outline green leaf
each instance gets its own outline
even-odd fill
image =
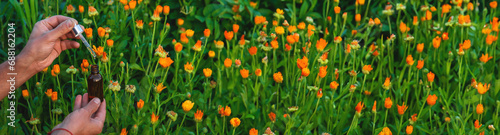
[[[129,67],[132,69],[143,71],[146,71],[142,68],[137,64],[131,64]]]

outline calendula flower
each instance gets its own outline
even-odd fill
[[[408,55],[406,59],[406,63],[411,66],[415,63],[414,62],[412,55]]]
[[[106,40],[106,42],[108,47],[112,48],[114,44],[114,40],[110,39]]]
[[[339,85],[336,81],[332,81],[330,84],[330,88],[333,90],[336,90],[337,89]]]
[[[494,41],[496,41],[498,38],[496,36],[490,35],[488,34],[486,38],[486,40],[485,40],[487,45],[492,45]]]
[[[327,67],[329,66],[322,66],[319,68],[319,72],[318,75],[320,78],[324,78],[327,74]]]
[[[266,18],[263,16],[256,16],[254,19],[255,24],[257,25],[264,24],[262,23],[266,22]]]
[[[234,33],[238,33],[239,29],[240,26],[238,24],[234,24],[232,25],[233,31]]]
[[[224,61],[224,65],[226,68],[230,68],[232,64],[232,60],[228,58],[227,57]]]
[[[46,89],[48,90],[44,93],[48,96],[47,97],[51,98],[53,93],[52,89]]]
[[[84,12],[84,6],[80,5],[79,6],[79,12],[82,13]]]
[[[300,22],[297,26],[298,29],[303,30],[305,29],[306,25],[304,22]]]
[[[206,38],[210,37],[211,32],[210,29],[205,29],[204,31],[204,35]]]
[[[321,87],[317,92],[317,95],[316,96],[318,99],[322,97],[323,95]]]
[[[28,98],[29,96],[29,92],[26,88],[25,90],[22,90],[22,95],[24,98]]]
[[[189,29],[185,31],[187,37],[191,38],[194,34],[194,31],[190,29]]]
[[[439,48],[441,42],[441,38],[438,36],[437,36],[432,40],[433,46],[433,47],[437,49],[438,48]]]
[[[104,37],[106,33],[104,28],[103,27],[99,27],[98,30],[98,36],[102,38]]]
[[[93,17],[94,16],[99,15],[99,13],[97,11],[93,6],[89,6],[88,9],[88,13],[89,17]]]
[[[416,66],[418,70],[419,68],[419,70],[423,68],[424,64],[424,60],[418,60],[417,66]]]
[[[428,74],[427,72],[427,77],[428,81],[432,83],[433,81],[434,83],[434,80],[435,74],[431,72],[429,72]]]
[[[480,115],[481,114],[483,113],[484,109],[483,104],[478,104],[476,108],[476,113]]]
[[[177,53],[178,52],[182,51],[183,47],[183,45],[181,43],[177,42],[174,47],[174,49]]]
[[[214,58],[215,56],[215,52],[211,50],[208,52],[208,54],[210,58]]]
[[[275,73],[273,75],[273,79],[274,79],[276,83],[282,83],[283,79],[282,73],[280,72]]]
[[[130,9],[129,5],[125,5],[124,8],[125,11],[131,10]]]
[[[221,117],[226,116],[230,116],[231,112],[231,108],[228,106],[224,107],[226,108],[219,106],[219,112],[217,113],[221,114]]]
[[[72,6],[71,4],[66,7],[66,12],[69,14],[71,14],[75,12],[75,7],[74,9],[73,4]]]
[[[277,37],[272,41],[271,42],[271,47],[274,49],[278,49],[279,47],[279,45],[277,39],[279,37]]]
[[[378,112],[376,110],[377,101],[375,100],[372,108],[372,112],[374,113]]]
[[[188,62],[184,65],[184,69],[187,73],[191,74],[189,73],[192,73],[194,68],[190,62]]]
[[[391,130],[387,127],[384,127],[380,133],[377,135],[392,135],[392,134]]]
[[[152,20],[155,21],[160,21],[161,19],[161,17],[159,15],[160,11],[159,13],[156,9],[151,17]]]
[[[481,58],[480,56],[480,61],[484,63],[486,63],[491,59],[494,57],[490,56],[488,58],[488,53],[485,54],[482,54]]]
[[[141,98],[137,103],[137,107],[138,109],[142,109],[144,105],[144,102]]]
[[[151,122],[152,124],[156,124],[159,118],[159,116],[157,115],[155,115],[154,111],[151,116]]]
[[[417,52],[421,53],[423,51],[424,47],[424,43],[420,43],[418,44],[417,45]]]
[[[230,120],[230,124],[234,127],[232,128],[235,128],[239,126],[241,122],[239,118],[233,118]]]
[[[184,20],[180,18],[177,19],[177,23],[180,27],[181,26],[184,24]]]
[[[194,120],[197,122],[201,122],[202,121],[203,113],[203,112],[199,110],[198,109],[194,115]]]
[[[54,77],[58,75],[60,72],[60,68],[58,64],[55,64],[52,69],[51,72],[52,76],[54,76]]]
[[[397,105],[398,113],[399,115],[403,115],[407,109],[408,108],[403,101],[403,104],[400,106],[401,105]]]
[[[98,58],[101,58],[104,54],[104,48],[101,46],[100,46],[96,48],[94,44],[93,46],[93,50],[96,54]]]
[[[189,112],[192,108],[194,105],[194,103],[189,100],[187,100],[182,103],[182,107],[185,112]]]
[[[406,134],[412,134],[413,132],[413,126],[412,125],[408,125],[406,128]]]
[[[432,20],[432,12],[431,12],[428,10],[427,9],[425,16],[425,20]]]
[[[163,14],[165,15],[169,15],[170,11],[170,7],[168,5],[164,5],[166,6],[163,6]]]
[[[77,70],[78,71],[72,64],[70,67],[66,69],[66,73],[71,74],[71,75],[76,74]]]
[[[462,46],[464,50],[468,50],[471,46],[471,41],[469,40],[465,40],[462,44]]]
[[[201,51],[202,47],[201,45],[202,43],[199,39],[192,48],[194,51],[199,52]]]
[[[301,68],[301,73],[302,77],[306,77],[310,74],[310,70],[307,68],[303,68],[302,70]]]
[[[322,52],[328,43],[327,41],[322,38],[321,38],[317,41],[316,45],[316,49],[317,47],[318,52]]]
[[[355,16],[355,20],[356,22],[360,22],[361,20],[361,15],[360,14],[356,14]]]
[[[261,76],[262,74],[262,70],[260,69],[256,69],[255,72],[256,77],[257,76]]]
[[[136,89],[135,85],[126,85],[125,90],[127,92],[131,93],[135,93]]]
[[[482,125],[482,123],[481,125],[477,119],[474,123],[474,127],[476,128],[477,131]]]
[[[268,115],[270,120],[272,120],[270,121],[274,123],[276,120],[276,114],[272,112],[271,111]]]
[[[224,35],[226,40],[232,40],[232,39],[234,35],[235,34],[231,31],[227,32],[229,31],[224,31]]]
[[[158,93],[162,93],[160,92],[166,88],[163,84],[164,83],[160,83],[157,85],[155,85],[155,92]]]
[[[209,76],[210,78],[212,74],[212,70],[208,68],[204,68],[206,69],[203,69],[204,76],[208,78]]]
[[[221,49],[224,47],[224,42],[222,41],[214,41],[215,45],[216,48]]]
[[[483,95],[484,94],[489,90],[491,84],[488,84],[484,83],[486,84],[478,83],[476,88],[479,94]]]
[[[489,3],[489,5],[492,9],[496,9],[497,7],[497,1],[493,1]]]
[[[133,10],[133,8],[134,10],[137,4],[137,1],[133,0],[131,0],[128,4],[129,8]]]
[[[136,27],[139,29],[143,29],[143,26],[144,24],[142,20],[136,20]]]
[[[165,58],[168,54],[163,48],[161,45],[158,45],[157,49],[155,49],[155,54],[153,55],[158,56],[161,58]]]
[[[334,10],[335,14],[339,14],[341,10],[342,9],[338,6],[334,7]]]
[[[356,113],[360,114],[362,110],[364,107],[364,103],[360,101],[360,103],[359,101],[355,108],[356,112]]]
[[[276,34],[280,35],[284,34],[285,30],[282,26],[279,26],[275,27],[275,30]]]
[[[51,100],[55,102],[56,100],[57,102],[58,96],[57,95],[58,93],[54,91],[53,93],[52,91]]]
[[[127,135],[128,133],[126,129],[127,128],[122,128],[120,135]]]
[[[297,65],[299,69],[307,68],[308,64],[308,58],[305,56],[304,55],[302,59],[297,59]]]
[[[174,62],[170,57],[165,57],[167,58],[159,58],[158,64],[159,63],[160,64],[162,68],[166,68],[171,66],[170,65]]]
[[[393,103],[391,99],[389,98],[391,97],[387,97],[385,100],[384,104],[385,108],[390,109],[391,108]]]
[[[258,135],[258,130],[257,130],[254,128],[253,128],[249,131],[249,135]]]
[[[405,33],[409,31],[411,29],[403,22],[401,22],[399,28],[402,33]]]
[[[435,105],[436,101],[438,98],[435,94],[433,95],[428,95],[427,100],[426,100],[428,105],[432,106]]]
[[[362,69],[362,72],[365,74],[369,74],[371,70],[372,72],[373,68],[370,66],[372,65],[364,65]]]
[[[91,28],[85,28],[84,31],[86,35],[86,36],[88,39],[92,39],[93,35],[93,33],[92,35],[93,29]]]
[[[384,85],[383,83],[382,87],[387,90],[390,89],[391,84],[390,79],[390,77],[387,77],[385,80]]]
[[[108,85],[108,89],[112,90],[110,91],[116,92],[120,91],[121,87],[118,82],[119,81],[114,81],[110,80],[110,84]]]

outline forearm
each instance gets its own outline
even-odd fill
[[[16,89],[23,84],[37,72],[34,70],[30,70],[30,64],[32,63],[30,59],[22,54],[17,55],[19,56],[9,58],[4,62],[0,65],[0,100],[1,100],[9,94],[15,92],[14,90]]]

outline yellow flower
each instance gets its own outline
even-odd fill
[[[187,62],[184,66],[184,70],[188,73],[192,73],[194,68],[190,62]]]
[[[212,70],[208,68],[204,68],[206,69],[203,69],[204,76],[208,78],[209,76],[210,78],[212,74]]]
[[[276,34],[280,35],[284,34],[285,30],[282,26],[279,26],[275,27],[275,30]]]
[[[182,103],[182,107],[185,112],[188,112],[193,108],[194,104],[192,101],[188,100],[187,100]]]
[[[281,15],[285,14],[283,13],[285,12],[281,9],[277,8],[276,10],[276,14],[277,13]]]
[[[208,54],[210,58],[214,58],[215,56],[215,52],[211,50],[208,52]]]
[[[239,126],[241,122],[239,118],[233,118],[230,120],[230,124],[235,128]]]
[[[190,38],[191,37],[194,35],[194,31],[190,29],[186,30],[186,36]]]

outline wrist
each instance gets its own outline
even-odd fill
[[[69,130],[65,128],[56,128],[52,130],[49,134],[50,135],[73,135],[73,133]]]
[[[28,74],[29,76],[30,77],[39,72],[37,69],[29,69],[32,68],[33,60],[32,58],[27,55],[23,54],[25,53],[21,53],[15,57],[16,61],[15,59],[16,69],[19,73],[20,72]]]

